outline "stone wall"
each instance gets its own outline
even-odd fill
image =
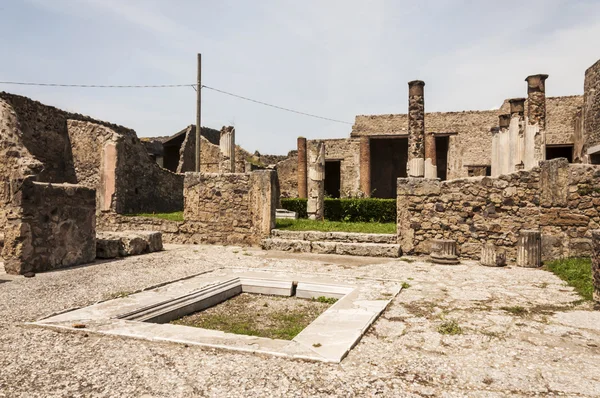
[[[517,240],[521,229],[540,229],[542,233],[543,255],[544,260],[566,256],[589,255],[591,238],[590,231],[599,226],[600,191],[596,188],[600,182],[600,166],[573,164],[568,164],[564,158],[543,162],[541,166],[528,171],[521,171],[496,178],[484,177],[475,177],[442,182],[422,179],[398,179],[398,238],[405,253],[428,253],[431,239],[452,239],[457,241],[461,257],[479,258],[482,244],[491,243],[506,249],[508,262],[515,262]]]
[[[354,197],[360,194],[360,170],[359,166],[360,146],[360,139],[328,139],[322,140],[325,144],[325,155],[326,161],[335,160],[339,160],[341,174],[340,191],[341,197]],[[306,145],[311,145],[315,140],[309,140]]]
[[[286,159],[281,161],[276,164],[275,168],[279,180],[280,194],[281,198],[294,198],[298,197],[298,180],[297,176],[298,164],[298,160],[297,153],[296,153]]]
[[[17,274],[44,271],[81,264],[93,261],[96,255],[95,230],[95,190],[79,185],[34,182],[32,176],[22,180],[19,189],[3,202],[5,206],[10,206],[13,210],[12,216],[6,220],[4,227],[5,240],[2,255],[6,272]]]
[[[600,60],[588,69],[587,69],[585,74],[584,93],[584,133],[586,137],[586,141],[584,145],[584,154],[587,153],[587,149],[600,144]]]
[[[2,113],[0,122],[7,127],[3,129],[1,138],[3,148],[11,147],[10,153],[19,155],[13,163],[28,164],[26,174],[36,174],[37,181],[57,183],[78,183],[97,190],[99,209],[125,213],[148,212],[169,212],[183,209],[183,176],[169,172],[153,162],[133,130],[78,114],[71,113],[37,102],[25,97],[2,92],[0,98]],[[1,178],[7,178],[7,173],[0,171]]]
[[[262,170],[249,173],[230,173],[226,174],[214,173],[186,173],[184,189],[185,202],[184,213],[185,222],[180,229],[186,233],[191,234],[198,243],[232,243],[257,244],[261,238],[268,236],[271,230],[275,225],[275,211],[278,198],[276,190],[276,172],[267,170]]]

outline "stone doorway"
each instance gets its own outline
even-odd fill
[[[377,138],[371,140],[370,145],[371,173],[371,185],[372,197],[379,198],[396,198],[396,187],[398,178],[407,176],[408,144],[408,138]]]
[[[325,189],[325,193],[328,197],[335,198],[340,198],[341,180],[341,160],[327,160],[325,163],[325,178],[324,183]]]
[[[437,179],[438,178],[443,181],[447,179],[447,162],[448,158],[449,136],[442,136],[440,137],[435,137],[436,151]]]

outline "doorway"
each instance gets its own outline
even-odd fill
[[[439,137],[435,136],[436,152],[436,158],[437,174],[437,178],[443,181],[447,179],[447,165],[449,142],[449,136],[443,136]]]
[[[550,145],[546,145],[546,160],[549,160],[559,158],[567,158],[568,162],[571,163],[573,162],[573,145],[555,145],[557,146]]]
[[[408,144],[408,138],[379,138],[371,140],[370,145],[371,173],[371,196],[375,198],[396,198],[397,194],[396,187],[398,178],[407,176]]]
[[[325,177],[324,181],[325,195],[332,198],[340,198],[341,182],[341,161],[337,160],[326,160],[325,165]]]

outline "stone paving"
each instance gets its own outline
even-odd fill
[[[600,314],[551,273],[538,269],[488,268],[469,262],[453,266],[432,265],[415,258],[389,259],[271,252],[235,247],[166,245],[166,251],[96,263],[86,266],[39,274],[34,278],[10,278],[0,286],[0,397],[123,396],[163,397],[213,396],[442,396],[492,397],[499,396],[600,396]],[[24,324],[51,314],[109,299],[222,266],[272,269],[371,278],[386,278],[404,281],[408,284],[341,364],[325,364],[126,338],[49,330]]]

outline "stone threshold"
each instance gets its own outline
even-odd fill
[[[114,299],[40,320],[30,324],[42,327],[129,337],[155,341],[163,341],[246,352],[272,355],[290,358],[335,363],[340,363],[371,325],[401,290],[400,283],[393,281],[372,281],[336,276],[327,278],[308,274],[292,274],[276,271],[217,269],[207,273],[121,298]],[[220,303],[242,292],[291,296],[302,298],[325,297],[340,299],[290,341],[242,335],[166,323],[180,317]]]

